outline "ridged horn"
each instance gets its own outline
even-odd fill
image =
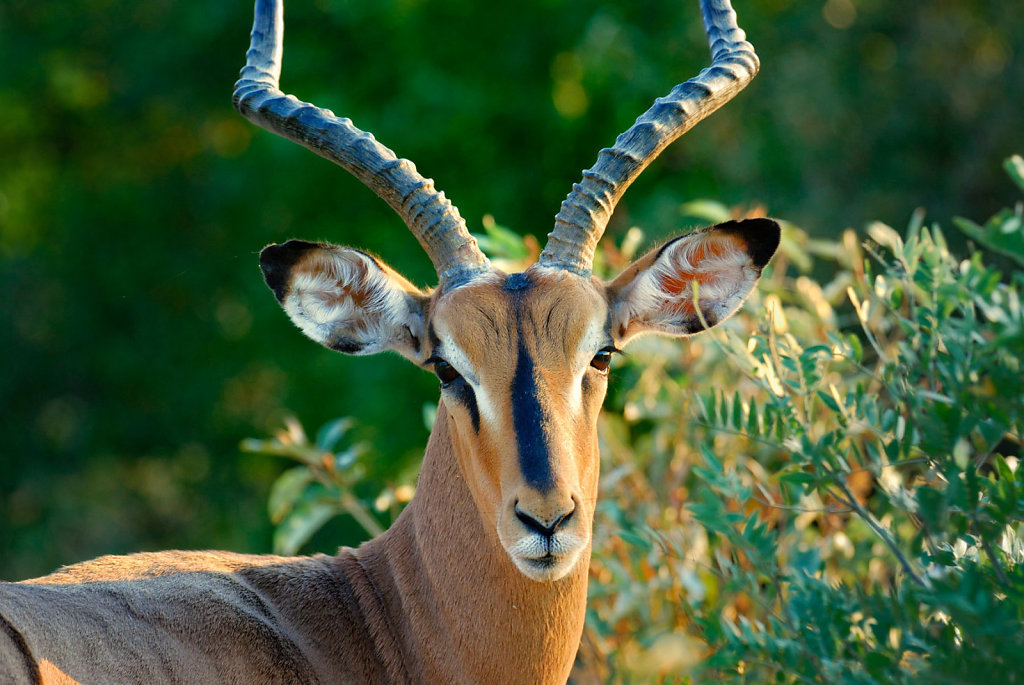
[[[602,149],[594,166],[583,173],[583,178],[563,202],[539,261],[542,265],[558,267],[588,278],[591,274],[594,251],[621,196],[629,186],[663,149],[732,98],[752,80],[759,68],[759,59],[739,26],[729,0],[701,0],[701,7],[713,63],[696,76],[674,88],[637,119],[633,126],[619,136],[613,147]]]
[[[492,268],[470,233],[456,207],[434,186],[433,181],[420,175],[411,161],[399,158],[370,134],[355,127],[349,119],[336,117],[332,112],[298,100],[279,89],[283,48],[283,3],[279,0],[255,0],[254,21],[246,64],[234,89],[233,101],[237,110],[254,124],[304,146],[349,171],[389,204],[402,218],[430,257],[438,274],[442,288],[452,287]]]

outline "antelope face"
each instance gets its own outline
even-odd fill
[[[536,582],[554,581],[569,573],[589,549],[598,477],[597,418],[606,390],[610,356],[637,335],[650,332],[685,337],[717,324],[734,312],[748,295],[779,243],[779,226],[766,218],[726,224],[683,236],[645,255],[608,284],[541,261],[523,273],[508,275],[490,268],[431,294],[423,293],[379,260],[351,248],[294,241],[266,248],[260,256],[265,278],[290,317],[309,337],[337,351],[364,354],[391,349],[437,374],[447,415],[450,433],[459,465],[486,528],[494,531],[516,568]]]
[[[487,526],[495,531],[518,570],[537,581],[558,579],[570,571],[589,544],[598,474],[596,421],[606,390],[610,354],[616,349],[608,328],[608,308],[601,285],[567,272],[536,267],[525,272],[508,275],[497,273],[438,297],[427,328],[430,355],[424,363],[434,369],[441,382],[441,396],[452,419],[452,432],[461,468]]]

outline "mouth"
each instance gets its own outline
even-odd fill
[[[576,555],[571,555],[571,558],[563,557],[557,557],[551,554],[533,558],[514,555],[510,555],[518,570],[531,579],[538,582],[549,582],[557,580],[567,575],[574,565]]]
[[[574,538],[571,542],[567,540],[559,540],[553,544],[547,540],[522,540],[511,549],[507,550],[513,562],[520,571],[529,578],[538,582],[548,582],[557,580],[569,574],[575,566],[583,546]]]
[[[554,567],[558,563],[558,559],[550,553],[542,557],[530,559],[522,559],[523,563],[535,569],[539,572],[545,572]]]
[[[589,521],[579,513],[563,522],[550,528],[525,522],[511,502],[506,515],[499,520],[497,533],[501,544],[518,570],[527,577],[537,582],[549,582],[556,581],[570,574],[576,568],[581,557],[589,545]]]

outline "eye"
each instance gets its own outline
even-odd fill
[[[604,349],[599,351],[592,360],[590,365],[601,373],[607,373],[610,365],[612,355],[614,350],[608,349]]]
[[[441,358],[434,363],[434,369],[435,373],[443,385],[447,385],[460,378],[460,374],[446,361]]]

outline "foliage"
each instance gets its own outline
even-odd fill
[[[1024,205],[1019,203],[1014,210],[1005,209],[989,219],[983,227],[969,220],[959,217],[954,219],[956,226],[968,236],[991,250],[998,252],[1014,260],[1019,266],[1024,266]],[[1017,154],[1006,161],[1004,165],[1008,173],[1017,185],[1024,189],[1024,158]]]
[[[573,682],[725,682],[915,683],[1020,682],[1024,668],[1024,473],[1019,456],[1024,428],[1024,311],[1020,301],[1024,272],[1003,276],[976,252],[966,261],[953,255],[939,226],[925,227],[916,213],[903,237],[887,226],[873,223],[862,246],[851,231],[837,244],[815,242],[790,225],[780,255],[748,309],[716,331],[682,344],[653,337],[634,344],[619,367],[600,427],[603,465],[586,632]],[[273,442],[246,441],[247,450],[288,456],[303,463],[280,476],[269,498],[280,552],[293,552],[332,515],[348,512],[372,535],[380,528],[371,511],[374,491],[360,498],[362,444],[336,449],[350,424],[342,419],[326,425],[312,444],[294,421]],[[533,254],[512,232],[489,221],[484,242],[513,268]],[[604,245],[598,265],[612,273],[630,260],[641,239],[634,230],[620,246]],[[999,213],[985,225],[996,236],[1014,230],[1018,209]],[[382,488],[378,500],[394,504],[411,496],[411,486]],[[690,208],[714,221],[726,218],[725,208],[707,202]],[[802,273],[827,263],[830,279],[820,284]]]
[[[372,451],[366,442],[357,442],[344,447],[343,440],[349,433],[354,421],[340,417],[326,424],[317,432],[316,440],[311,443],[300,423],[292,417],[288,417],[285,428],[269,440],[246,439],[242,444],[242,451],[290,458],[301,464],[282,473],[275,482],[269,495],[268,514],[276,527],[273,542],[274,553],[285,555],[295,555],[325,523],[337,515],[346,514],[352,517],[369,537],[377,536],[385,530],[374,512],[390,511],[394,520],[403,504],[411,500],[414,490],[411,484],[373,484],[372,498],[359,495],[367,489],[364,457]]]
[[[939,227],[926,228],[916,214],[904,237],[883,224],[872,224],[862,248],[850,231],[839,244],[817,243],[790,226],[778,263],[758,288],[762,298],[748,309],[768,311],[759,321],[744,312],[720,332],[692,340],[681,353],[654,339],[632,348],[602,423],[605,462],[593,565],[593,588],[578,682],[679,681],[869,683],[1019,682],[1024,675],[1024,468],[1018,468],[1024,421],[1022,271],[1003,276],[976,252],[966,261],[953,256]],[[1020,206],[990,219],[985,229],[994,236],[1019,231]],[[825,263],[831,276],[821,284],[799,273]]]

